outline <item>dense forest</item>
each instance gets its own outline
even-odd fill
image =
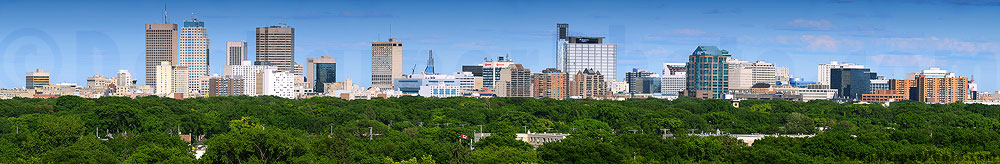
[[[997,132],[1000,107],[977,104],[929,104],[907,101],[893,103],[888,107],[875,104],[838,103],[831,101],[794,102],[779,100],[743,100],[739,109],[722,100],[705,100],[683,97],[677,100],[641,99],[622,101],[534,99],[528,98],[430,98],[412,97],[349,101],[326,97],[295,100],[272,97],[216,97],[179,100],[152,96],[139,98],[107,97],[88,99],[72,96],[49,99],[0,99],[0,160],[4,163],[719,163],[883,163],[962,162],[999,163],[1000,137]],[[713,132],[717,130],[728,133],[817,134],[809,138],[767,137],[750,146],[732,137],[712,136],[708,137],[688,136],[692,132]],[[514,134],[525,132],[571,133],[566,139],[534,147],[515,139]],[[183,134],[205,135],[206,154],[196,160],[190,145],[177,136],[178,131]],[[480,130],[494,134],[471,145],[458,137],[476,133]],[[668,129],[674,137],[664,139],[662,129]],[[369,127],[375,135],[369,138]]]

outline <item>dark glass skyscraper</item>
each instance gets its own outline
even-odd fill
[[[314,87],[314,91],[318,93],[324,93],[324,83],[336,83],[336,63],[315,63],[314,67],[316,71],[313,73],[315,78]]]

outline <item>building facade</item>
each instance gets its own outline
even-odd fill
[[[871,93],[871,79],[876,79],[877,74],[865,68],[832,68],[830,71],[830,88],[838,90],[837,98],[845,100],[860,100],[863,93],[864,94]]]
[[[245,88],[245,83],[243,77],[231,76],[224,76],[220,77],[211,77],[208,81],[208,95],[212,97],[217,96],[235,96],[244,95]]]
[[[210,39],[207,35],[207,30],[205,27],[205,23],[193,18],[192,19],[184,22],[179,34],[179,52],[177,61],[177,65],[183,66],[187,67],[189,86],[188,93],[197,93],[200,89],[200,81],[201,77],[209,75],[210,65],[209,59],[210,57],[209,51]]]
[[[729,89],[729,66],[726,61],[731,56],[727,50],[721,50],[715,46],[700,46],[689,56],[689,60],[686,64],[687,69],[686,86],[686,95],[690,97],[706,98],[721,99]]]
[[[500,97],[531,97],[531,73],[530,69],[523,68],[521,64],[514,64],[509,67],[501,70],[500,73],[500,80],[496,83],[498,83],[497,89],[497,95]]]
[[[34,72],[27,72],[25,75],[25,88],[28,89],[36,89],[41,88],[50,84],[50,73],[46,72],[45,73],[43,69],[36,69],[36,71]]]
[[[286,71],[291,72],[294,68],[295,28],[283,25],[281,26],[257,27],[256,30],[256,62],[260,63],[260,65],[269,65],[277,67],[279,71]]]
[[[322,56],[319,58],[308,58],[306,68],[307,66],[307,75],[306,80],[310,85],[308,86],[312,87],[313,91],[319,93],[324,93],[323,83],[332,83],[336,82],[336,63],[337,65],[336,59],[332,58],[328,56]]]
[[[818,67],[818,79],[817,83],[820,84],[830,84],[831,78],[831,74],[830,70],[834,68],[851,68],[862,69],[865,67],[862,65],[858,65],[851,63],[840,63],[836,61],[831,61],[830,63],[826,64],[819,64]]]
[[[241,65],[244,60],[248,60],[247,57],[247,42],[245,41],[231,41],[226,43],[226,63],[223,65]]]
[[[509,58],[509,56],[502,56],[498,57],[496,61],[493,61],[486,59],[483,64],[479,65],[482,67],[483,87],[494,89],[496,88],[495,85],[500,79],[501,75],[501,70],[508,68],[512,65],[514,65],[514,61]]]
[[[403,44],[394,38],[390,38],[385,42],[371,42],[371,86],[383,90],[388,90],[393,88],[393,79],[404,78],[402,74],[402,56]]]
[[[274,96],[291,99],[295,99],[294,84],[294,76],[292,72],[286,71],[280,71],[280,68],[277,69],[273,68],[269,68],[261,71],[257,74],[257,82],[256,80],[257,94],[260,95],[267,95]]]
[[[539,98],[564,99],[568,98],[568,94],[569,78],[568,74],[554,68],[548,68],[539,73],[533,73],[531,76],[532,93],[532,97]]]
[[[157,88],[157,68],[164,61],[172,63],[177,63],[177,47],[178,29],[176,24],[168,24],[164,23],[162,24],[146,24],[145,27],[145,84],[149,85],[153,88]]]
[[[557,69],[563,70],[567,72],[577,72],[589,68],[602,72],[606,75],[606,80],[617,80],[615,73],[617,70],[617,44],[607,44],[603,43],[604,37],[567,36],[565,39],[559,39],[557,46]]]
[[[914,80],[916,85],[916,96],[918,101],[929,103],[951,103],[960,101],[964,101],[968,99],[968,93],[969,83],[967,78],[955,75],[954,73],[948,73],[947,71],[935,68],[931,68],[931,69],[923,71],[921,75],[917,76]]]
[[[636,68],[632,68],[634,69],[630,72],[626,72],[625,80],[629,87],[629,93],[639,93],[640,87],[637,86],[638,82],[636,81],[640,78],[647,77],[649,77],[656,74],[656,73]]]
[[[662,88],[660,93],[667,95],[680,95],[685,88],[686,72],[686,68],[685,63],[663,63],[663,72],[662,76],[661,83]]]
[[[244,89],[243,94],[251,96],[258,96],[257,85],[257,75],[262,71],[268,69],[278,69],[274,66],[262,65],[252,65],[250,61],[244,61],[239,65],[227,65],[223,67],[223,76],[228,76],[241,77],[244,82]]]
[[[571,98],[580,99],[603,99],[609,96],[609,91],[607,82],[603,75],[599,72],[593,69],[584,69],[586,70],[579,71],[571,78],[573,79],[570,83],[570,94]]]

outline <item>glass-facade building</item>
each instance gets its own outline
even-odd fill
[[[700,46],[689,56],[689,60],[686,64],[687,73],[686,82],[686,90],[687,96],[694,97],[719,99],[724,98],[724,94],[729,91],[729,64],[726,62],[731,56],[727,50],[721,50],[715,46]]]
[[[309,72],[315,77],[314,82],[313,90],[318,93],[324,93],[324,83],[333,83],[337,82],[336,79],[336,63],[316,63],[312,66],[315,67],[315,71]]]
[[[872,93],[871,88],[872,90],[871,79],[877,79],[877,74],[866,68],[833,68],[830,72],[830,89],[836,89],[838,93],[836,99],[855,100],[860,100],[862,94]]]

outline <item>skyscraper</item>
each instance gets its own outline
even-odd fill
[[[39,89],[50,84],[50,74],[42,69],[36,69],[36,71],[34,72],[27,72],[25,75],[26,80],[25,87],[27,89]]]
[[[208,76],[210,67],[209,58],[209,44],[210,40],[207,35],[207,31],[205,27],[205,23],[193,18],[191,20],[185,21],[182,28],[181,27],[179,46],[180,52],[178,55],[178,65],[182,66],[186,66],[189,74],[188,78],[189,86],[188,92],[193,93],[200,91],[200,78],[203,76]]]
[[[726,60],[731,57],[728,51],[722,50],[715,46],[700,46],[689,56],[689,60],[686,64],[687,69],[686,86],[686,94],[691,97],[719,99],[724,98],[723,94],[727,93],[729,89],[729,65]]]
[[[424,73],[427,74],[435,74],[434,65],[433,51],[431,50],[429,50],[427,63],[425,67]]]
[[[922,71],[921,75],[917,76],[914,80],[916,84],[916,92],[917,101],[932,103],[951,103],[968,99],[969,83],[967,78],[955,75],[954,73],[949,73],[945,70],[942,70],[938,68],[932,68],[927,70]]]
[[[241,61],[247,60],[247,43],[244,41],[229,41],[231,42],[227,42],[226,53],[227,53],[226,58],[226,63],[223,65],[239,65],[243,62]]]
[[[603,43],[604,37],[568,36],[568,24],[557,24],[558,32],[556,59],[557,69],[569,72],[578,72],[588,68],[592,68],[600,72],[604,73],[606,80],[617,80],[616,72],[617,66],[617,45],[613,44],[607,44]]]
[[[371,77],[372,87],[378,88],[382,90],[389,90],[393,88],[393,79],[404,78],[402,75],[402,43],[397,41],[395,38],[389,38],[387,42],[372,42],[371,51]]]
[[[295,29],[286,25],[280,26],[260,27],[256,28],[256,61],[261,64],[276,66],[281,71],[293,71],[294,65]]]
[[[145,83],[152,88],[157,88],[157,67],[163,62],[176,63],[178,29],[176,24],[167,24],[164,19],[164,23],[150,24],[145,24]]]
[[[336,59],[332,58],[328,56],[322,56],[319,58],[307,58],[307,80],[315,93],[324,93],[324,83],[336,83]]]

